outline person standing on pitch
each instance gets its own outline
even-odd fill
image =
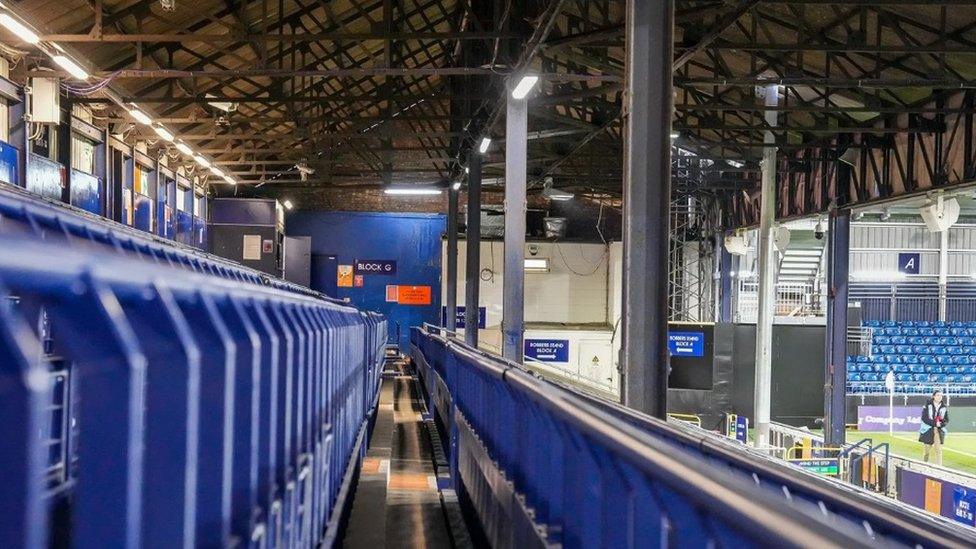
[[[935,389],[930,400],[923,406],[919,436],[919,441],[925,445],[923,456],[924,461],[929,462],[931,456],[937,465],[942,465],[942,446],[945,440],[946,429],[949,419],[947,406],[943,401],[942,391]]]

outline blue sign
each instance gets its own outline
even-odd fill
[[[741,415],[736,415],[735,434],[735,439],[743,443],[748,443],[748,418]]]
[[[461,329],[465,328],[465,318],[466,306],[456,306],[456,328]],[[479,307],[478,313],[479,312],[478,326],[481,330],[486,328],[486,307]],[[441,315],[442,325],[447,326],[447,307],[442,305],[442,313]]]
[[[920,253],[898,253],[898,272],[906,274],[920,274]]]
[[[953,504],[952,515],[955,520],[969,526],[976,526],[976,491],[961,487],[955,487],[953,494]]]
[[[19,185],[18,172],[18,149],[0,140],[0,181],[11,184]]]
[[[671,356],[704,357],[704,332],[669,332],[668,337],[668,345]]]
[[[397,262],[394,260],[360,260],[356,259],[354,263],[354,270],[355,274],[366,275],[395,275],[397,271]]]
[[[528,358],[536,359],[543,362],[552,362],[569,363],[569,340],[545,339],[526,339],[524,343],[524,355]]]

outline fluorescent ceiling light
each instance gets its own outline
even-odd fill
[[[209,168],[210,167],[210,163],[208,160],[201,156],[195,156],[194,159],[196,163],[205,168]]]
[[[189,146],[181,142],[176,144],[177,150],[188,156],[193,156],[193,151]]]
[[[26,26],[12,17],[12,16],[6,13],[0,14],[0,25],[1,25],[9,30],[25,42],[31,44],[37,44],[39,41],[39,36]]]
[[[398,188],[388,188],[383,191],[387,194],[394,195],[437,195],[442,193],[442,190],[437,188],[405,188],[402,187]]]
[[[224,177],[224,172],[217,167],[215,166],[211,166],[210,169],[213,174],[219,177]]]
[[[231,102],[217,101],[212,102],[208,102],[209,105],[225,112],[231,112],[236,110],[236,104]],[[207,98],[214,98],[214,96],[208,93],[204,96]]]
[[[549,258],[524,258],[524,268],[525,272],[544,273],[549,272]]]
[[[290,200],[286,199],[283,203],[284,207],[289,210],[293,209],[294,205],[293,204]]]
[[[224,181],[232,185],[236,185],[237,183],[233,178],[228,175],[224,175],[223,177]]]
[[[81,67],[69,58],[63,55],[56,55],[52,57],[55,62],[75,78],[79,80],[85,80],[89,79],[89,74]]]
[[[138,109],[132,109],[128,111],[131,116],[139,123],[145,125],[152,125],[152,120],[147,114],[142,111]]]
[[[452,185],[452,189],[456,191],[460,189],[461,185],[461,182],[459,181],[455,181]]]
[[[152,128],[158,136],[166,141],[173,142],[174,138],[173,134],[164,127],[160,126],[156,126]]]
[[[482,154],[486,153],[490,146],[491,142],[491,138],[486,136],[482,138],[479,147],[479,152]]]
[[[527,75],[521,79],[512,92],[512,97],[516,99],[522,99],[526,97],[539,80],[539,76]]]
[[[672,131],[670,134],[670,139],[673,140],[680,138],[680,133],[676,131]]]
[[[742,162],[734,160],[727,160],[726,162],[731,166],[735,168],[743,168],[745,164]]]
[[[469,167],[465,167],[465,174],[469,174],[470,172]]]

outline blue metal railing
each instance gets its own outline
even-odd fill
[[[0,464],[5,483],[0,492],[0,547],[63,545],[82,547],[311,546],[336,536],[343,486],[361,455],[368,420],[376,403],[386,337],[386,320],[314,296],[288,291],[288,285],[254,276],[249,270],[95,223],[64,210],[46,211],[34,202],[16,206],[0,200],[0,294]],[[9,229],[26,219],[26,235],[11,237]],[[52,443],[57,448],[59,477],[52,480]],[[61,369],[52,370],[54,362],[69,373],[59,386],[53,383]],[[63,246],[65,240],[96,245]]]
[[[882,499],[751,453],[747,453],[619,406],[540,379],[524,368],[471,348],[455,340],[415,329],[411,335],[411,350],[435,415],[449,441],[447,451],[459,493],[475,508],[490,541],[517,545],[640,546],[852,546],[874,545],[940,547],[972,547],[976,538],[973,533]]]

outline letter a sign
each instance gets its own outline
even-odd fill
[[[920,253],[898,253],[898,271],[905,274],[919,274],[920,270]]]

